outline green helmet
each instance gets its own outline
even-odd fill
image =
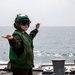
[[[15,19],[14,26],[16,29],[17,27],[17,25],[22,24],[23,25],[28,24],[28,26],[29,26],[31,22],[28,16],[24,14],[25,15],[19,14],[18,14]]]
[[[29,20],[30,24],[31,22],[28,16],[24,14],[19,14],[16,16],[15,23],[17,23],[21,20],[24,19]]]

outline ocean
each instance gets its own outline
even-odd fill
[[[42,25],[39,29],[39,31],[35,38],[34,39],[33,44],[34,42],[34,60],[35,66],[38,65],[44,64],[48,64],[52,63],[52,60],[55,59],[64,59],[65,61],[65,63],[74,63],[75,57],[75,27],[42,27]],[[9,45],[8,40],[1,37],[1,36],[9,34],[12,34],[15,29],[13,28],[15,27],[5,26],[1,26],[0,29],[0,63],[4,63],[9,61]],[[34,27],[30,27],[27,32],[29,33],[33,28],[34,30]]]

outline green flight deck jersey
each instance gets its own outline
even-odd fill
[[[25,33],[27,32],[23,33],[22,32],[18,30],[14,30],[16,31],[13,33],[14,38],[11,40],[9,40],[10,48],[9,57],[11,65],[12,66],[15,68],[19,68],[24,69],[32,68],[34,66],[34,62],[32,61],[34,61],[33,48],[33,39],[36,35],[38,31],[39,30],[35,29],[34,30],[30,32],[30,34]]]

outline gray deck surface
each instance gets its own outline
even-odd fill
[[[12,73],[10,72],[5,72],[1,71],[0,74],[1,75],[12,75]],[[33,72],[33,75],[42,75],[42,72],[41,72],[35,71],[37,72]]]
[[[54,75],[52,74],[42,74],[42,72],[37,71],[33,71],[33,75]],[[12,75],[12,73],[10,72],[0,72],[0,75]],[[64,74],[67,75],[75,75],[75,74]]]

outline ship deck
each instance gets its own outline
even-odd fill
[[[33,69],[33,75],[56,75],[54,74],[53,73],[53,65],[47,65],[49,64],[45,65],[41,65],[38,67]],[[75,64],[65,64],[65,66],[64,66],[66,70],[65,73],[65,75],[75,75],[75,68]],[[0,75],[12,75],[12,72],[10,70],[6,70],[5,67],[7,67],[7,64],[0,64]],[[71,72],[70,69],[74,69],[74,71]]]
[[[42,74],[42,72],[33,72],[33,75],[55,75],[53,74]],[[10,72],[2,72],[4,73],[0,73],[0,75],[12,75],[12,73]],[[75,74],[64,74],[67,75],[75,75]]]

